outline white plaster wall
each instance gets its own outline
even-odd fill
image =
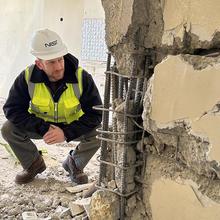
[[[47,27],[59,33],[63,39],[68,48],[68,50],[80,59],[80,55],[82,39],[81,40],[82,32],[82,23],[84,17],[91,18],[95,17],[98,18],[104,18],[104,12],[102,8],[101,0],[87,1],[89,0],[55,0],[57,1],[49,0],[0,0],[0,65],[0,97],[7,97],[9,89],[15,78],[25,67],[34,61],[34,57],[29,53],[30,49],[30,40],[33,33],[36,29]]]
[[[29,44],[32,32],[35,28],[39,28],[39,24],[42,23],[40,13],[42,10],[43,4],[43,0],[7,0],[9,1],[0,0],[0,58],[0,96],[6,96],[8,92],[8,89],[17,74],[29,63],[33,60],[32,56],[29,53]]]
[[[46,0],[44,4],[44,9],[42,12],[43,21],[42,26],[47,27],[59,33],[63,39],[63,40],[68,47],[68,51],[72,53],[77,57],[81,56],[80,55],[81,47],[82,26],[83,12],[83,2],[80,0],[59,0],[55,1],[51,0]],[[62,17],[63,21],[60,20]]]
[[[102,5],[101,0],[84,0],[84,18],[93,18],[104,19],[105,17],[104,9],[103,9]]]

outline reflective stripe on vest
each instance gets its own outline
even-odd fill
[[[44,83],[32,83],[30,80],[34,66],[35,65],[30,65],[32,66],[27,67],[25,71],[25,78],[28,85],[28,89],[31,100],[29,110],[29,112],[34,114],[39,117],[47,121],[59,123],[66,123],[68,124],[75,120],[78,120],[84,113],[81,108],[79,100],[83,90],[82,81],[82,74],[83,70],[80,66],[76,72],[76,76],[78,80],[78,83],[66,83],[67,88],[62,94],[59,99],[57,104],[54,102],[50,92]]]

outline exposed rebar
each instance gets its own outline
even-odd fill
[[[124,91],[124,78],[121,76],[119,76],[119,96],[118,97],[122,99],[123,99]]]
[[[104,100],[104,108],[109,108],[110,102],[110,75],[107,71],[106,73],[105,83]],[[107,111],[103,111],[102,120],[102,130],[108,130],[109,124],[109,112]],[[101,140],[101,159],[104,160],[106,159],[107,153],[107,143],[105,140]],[[100,164],[100,171],[98,184],[101,185],[102,180],[106,174],[106,165],[104,164]],[[109,71],[110,69],[111,59],[111,55],[109,52],[107,62],[107,66],[106,70]],[[105,136],[105,134],[102,135]]]
[[[111,85],[112,91],[112,107],[114,111],[116,107],[115,103],[115,100],[118,96],[118,76],[114,75],[111,75],[111,83],[112,87]],[[112,159],[113,163],[117,163],[117,151],[115,141],[113,144],[112,155]],[[116,117],[113,116],[112,119],[112,128],[113,132],[116,132],[117,130],[117,121]],[[112,179],[115,180],[115,167],[113,167],[112,172]],[[114,133],[112,137],[114,141],[116,140],[116,136]]]
[[[145,133],[140,119],[142,110],[143,98],[147,88],[147,82],[150,75],[149,68],[153,68],[155,67],[150,67],[152,59],[151,49],[146,51],[145,62],[145,66],[142,74],[136,75],[137,64],[136,62],[137,57],[134,56],[134,60],[132,68],[132,73],[128,76],[120,74],[114,67],[110,71],[111,55],[108,55],[107,67],[105,72],[106,76],[104,96],[104,102],[103,106],[95,106],[94,109],[101,110],[103,111],[102,125],[101,129],[97,129],[98,133],[97,138],[101,140],[101,157],[96,159],[100,162],[100,171],[98,184],[98,188],[113,192],[120,196],[120,220],[124,220],[125,216],[125,210],[127,197],[137,192],[137,189],[131,192],[127,187],[126,182],[128,172],[132,169],[138,169],[135,171],[141,171],[141,178],[145,174],[141,166],[145,166],[146,161],[144,160],[138,163],[132,164],[128,164],[128,148],[136,145],[142,138],[142,145],[143,143]],[[111,166],[111,178],[115,181],[115,169],[120,169],[120,186],[115,190],[108,189],[103,180],[107,173],[107,166]],[[115,99],[119,98],[124,103],[124,111],[122,112],[116,111],[116,104]],[[117,125],[118,120],[113,113],[117,113],[117,115],[123,115],[123,124],[123,128],[119,131]],[[117,153],[117,147],[121,147],[121,156],[120,154],[121,161],[118,162]],[[109,113],[113,114],[112,121],[112,127],[109,126]],[[107,156],[108,150],[112,152],[111,157]],[[133,51],[134,55],[140,51]],[[109,103],[111,99],[112,104]],[[135,176],[134,181],[135,183]]]
[[[135,89],[135,78],[130,77],[130,83],[127,89],[127,92],[125,101],[124,114],[125,112],[124,121],[124,127],[123,125],[124,132],[127,132],[128,130],[128,118],[126,115],[128,111],[132,111],[132,107],[130,110],[130,99],[132,95],[132,91],[134,87]],[[125,177],[126,179],[126,172],[127,171],[123,170],[121,172],[121,194],[123,194],[127,193],[126,190]],[[127,166],[127,148],[128,148],[127,144],[124,144],[123,143],[122,156],[122,166],[125,167]],[[120,219],[124,219],[125,212],[126,200],[124,197],[121,197],[120,206]],[[134,61],[132,69],[132,74],[133,76],[136,67],[136,63]],[[124,141],[125,143],[128,141],[129,137],[130,136],[126,135],[124,137]],[[126,83],[127,83],[128,86],[128,80]]]
[[[141,116],[141,114],[136,114],[138,115],[134,114],[130,114],[128,113],[126,114],[122,112],[116,111],[112,109],[109,107],[110,108],[105,108],[101,105],[96,105],[98,106],[93,106],[93,109],[104,111],[106,111],[110,112],[110,111],[114,112],[118,114],[125,115],[128,117],[133,118],[137,118]]]

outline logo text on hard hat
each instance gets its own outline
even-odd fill
[[[57,40],[47,43],[45,43],[45,47],[51,47],[56,45],[57,44]]]

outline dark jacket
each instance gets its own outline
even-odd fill
[[[18,127],[25,129],[31,132],[36,132],[42,136],[49,130],[50,123],[43,120],[28,112],[30,98],[27,84],[25,80],[25,71],[23,71],[16,79],[9,92],[9,95],[3,107],[4,112],[7,119]],[[80,98],[81,108],[85,114],[75,121],[69,124],[58,123],[54,125],[61,127],[60,128],[64,131],[64,134],[68,142],[90,131],[99,125],[100,125],[102,116],[100,111],[95,110],[91,107],[102,104],[101,98],[97,88],[90,74],[83,70],[83,92]],[[35,65],[30,81],[34,83],[44,82],[47,85],[51,92],[54,100],[57,101],[62,93],[66,88],[66,83],[76,83],[77,79],[74,73],[78,67],[78,61],[75,57],[70,54],[64,55],[65,67],[65,71],[63,79],[59,81],[59,88],[56,93],[53,92],[50,81],[48,79],[47,75]]]

